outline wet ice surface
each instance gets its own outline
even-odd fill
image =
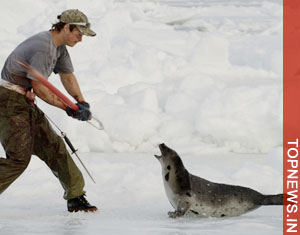
[[[59,184],[53,175],[39,159],[33,157],[29,167],[19,179],[0,196],[0,234],[99,234],[154,234],[263,234],[282,234],[282,207],[278,206],[262,207],[254,211],[238,217],[226,218],[187,218],[171,219],[167,217],[167,212],[173,209],[169,203],[164,191],[159,162],[151,154],[118,154],[80,153],[81,157],[96,180],[97,184],[93,184],[81,167],[87,183],[86,188],[88,200],[99,207],[99,211],[93,214],[81,213],[68,213],[66,209],[66,203],[62,197],[63,192]],[[269,166],[267,157],[265,156],[227,154],[226,156],[211,155],[195,156],[182,156],[186,168],[192,173],[215,182],[241,185],[253,188],[261,192],[268,194],[281,192],[282,181],[281,176],[274,168]]]

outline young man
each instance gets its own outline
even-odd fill
[[[59,22],[53,25],[50,31],[41,32],[29,38],[23,42],[10,54],[5,63],[1,74],[0,91],[0,141],[6,153],[6,158],[0,158],[0,194],[15,180],[17,179],[28,166],[32,154],[37,156],[46,163],[53,173],[59,180],[65,191],[64,197],[67,201],[68,211],[97,211],[96,207],[89,204],[85,198],[84,187],[84,180],[82,174],[73,161],[67,150],[63,141],[52,129],[49,123],[42,112],[34,103],[34,96],[36,95],[51,105],[58,107],[66,111],[68,115],[79,120],[84,121],[88,120],[91,115],[88,104],[83,97],[76,79],[73,73],[73,68],[71,60],[65,45],[72,47],[82,40],[82,35],[91,36],[97,35],[90,28],[90,24],[87,17],[81,12],[75,9],[65,11],[57,17]],[[18,61],[27,63],[33,67],[45,77],[48,78],[52,72],[59,73],[62,83],[68,93],[76,99],[79,110],[75,111],[68,107],[54,94],[47,88],[37,81],[18,64]]]

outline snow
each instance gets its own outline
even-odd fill
[[[216,182],[247,186],[266,194],[282,193],[282,0],[205,0],[199,1],[167,0],[145,1],[54,0],[28,1],[16,0],[3,2],[0,11],[2,18],[0,44],[0,60],[2,64],[16,45],[29,36],[50,28],[51,23],[56,22],[56,15],[69,8],[78,8],[88,15],[93,29],[99,34],[93,38],[84,37],[83,42],[69,49],[78,79],[85,97],[90,104],[93,115],[103,122],[105,130],[100,132],[88,124],[71,119],[63,112],[38,100],[38,105],[68,135],[97,182],[93,184],[81,166],[86,181],[87,199],[101,209],[95,214],[68,214],[63,196],[62,188],[46,166],[34,156],[27,170],[0,196],[0,234],[124,234],[282,234],[282,207],[264,207],[236,218],[216,219],[183,218],[176,220],[167,218],[167,212],[172,209],[166,197],[163,187],[160,165],[153,155],[158,153],[157,144],[164,142],[180,154],[188,170],[192,173]],[[54,73],[49,80],[62,91],[65,91]],[[1,148],[0,157],[5,155]]]
[[[100,210],[94,214],[78,213],[71,214],[66,211],[66,204],[62,199],[63,191],[59,184],[48,168],[38,159],[34,156],[29,167],[20,178],[1,195],[0,206],[0,234],[100,234],[237,234],[282,234],[282,207],[278,206],[264,207],[238,217],[222,219],[211,218],[207,219],[188,218],[172,219],[168,218],[167,212],[173,209],[169,203],[164,191],[159,162],[151,154],[103,153],[81,153],[81,158],[88,167],[96,181],[95,185],[81,168],[86,180],[87,197],[90,202],[96,204]],[[187,168],[192,173],[217,182],[237,184],[251,187],[264,193],[276,193],[281,191],[282,180],[281,173],[267,164],[267,159],[262,156],[225,154],[227,155],[216,155],[181,156]]]

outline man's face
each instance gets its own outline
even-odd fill
[[[82,41],[82,35],[78,29],[76,28],[73,29],[72,32],[69,30],[69,24],[67,27],[66,34],[66,38],[65,36],[66,41],[66,45],[70,46],[71,47],[72,47],[77,44],[77,43]]]

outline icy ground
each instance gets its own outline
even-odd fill
[[[49,29],[51,24],[56,22],[56,15],[69,8],[78,8],[88,15],[94,30],[98,33],[97,37],[91,38],[84,37],[82,42],[69,49],[78,79],[86,99],[91,105],[92,112],[104,123],[105,131],[97,131],[87,124],[68,118],[63,111],[53,108],[38,99],[38,105],[66,132],[98,184],[93,184],[84,171],[88,200],[99,207],[99,212],[92,214],[69,214],[66,210],[66,203],[62,198],[63,191],[55,178],[42,162],[34,157],[25,173],[0,196],[0,235],[37,234],[160,234],[267,235],[282,234],[282,207],[262,207],[250,213],[235,218],[213,219],[182,218],[174,220],[167,217],[167,212],[172,209],[164,192],[160,166],[153,155],[158,153],[157,144],[164,142],[180,154],[188,170],[192,173],[216,182],[247,186],[266,194],[282,193],[282,0],[156,0],[150,1],[102,0],[39,0],[15,0],[1,2],[0,59],[1,64],[18,43],[37,32]],[[49,80],[64,92],[56,75],[52,75]],[[0,156],[4,158],[4,152],[0,148]]]
[[[273,235],[282,234],[282,207],[278,206],[262,207],[254,211],[239,217],[220,219],[211,218],[205,219],[188,218],[174,219],[168,218],[167,212],[173,209],[169,203],[164,192],[159,162],[150,154],[111,154],[89,153],[80,155],[90,170],[96,181],[95,185],[84,172],[87,185],[87,194],[89,201],[93,203],[99,207],[99,211],[94,214],[78,213],[69,214],[66,210],[66,204],[62,197],[63,191],[53,175],[41,161],[34,157],[27,171],[6,192],[1,195],[0,206],[0,234],[7,235],[14,234],[83,234],[87,235],[102,234],[163,234],[174,234],[183,235],[187,234],[248,235],[254,234],[259,235]],[[187,168],[192,173],[214,181],[248,186],[265,193],[277,193],[281,192],[282,176],[275,170],[275,166],[270,167],[269,158],[262,156],[228,154],[222,155],[181,156]],[[280,156],[280,150],[271,156]]]

